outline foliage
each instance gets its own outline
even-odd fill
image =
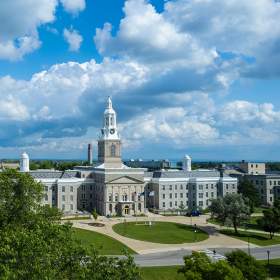
[[[95,208],[92,212],[92,215],[95,221],[98,219],[98,214]]]
[[[228,194],[223,197],[219,197],[216,199],[214,199],[209,207],[210,212],[211,210],[211,215],[223,224],[229,223],[233,225],[236,234],[238,232],[237,227],[241,225],[244,222],[249,220],[250,210],[246,202],[247,202],[246,198],[243,199],[242,194]]]
[[[184,274],[186,280],[225,280],[223,279],[230,280],[241,280],[245,279],[242,273],[239,269],[235,267],[230,265],[227,261],[222,260],[217,262],[213,262],[203,253],[193,252],[191,256],[184,257],[184,266],[177,271]]]
[[[62,225],[60,223],[61,214],[57,209],[46,206],[41,206],[39,203],[42,197],[42,185],[34,181],[30,175],[10,170],[0,173],[0,279],[27,279],[31,280],[44,279],[58,279],[56,280],[79,279],[139,279],[139,272],[131,257],[120,260],[115,258],[108,258],[103,256],[99,256],[95,249],[83,247],[74,235],[70,223]]]
[[[242,272],[244,277],[248,280],[261,280],[266,279],[267,275],[267,272],[264,266],[259,263],[254,257],[250,256],[244,252],[240,250],[237,250],[227,254],[227,260],[231,265],[236,267],[237,268]]]
[[[86,161],[63,161],[45,160],[32,160],[30,163],[30,170],[43,169],[54,169],[62,171],[63,171],[75,168],[74,167],[74,166],[81,165],[88,165],[88,162]]]
[[[258,224],[266,231],[269,232],[271,240],[274,236],[275,232],[279,231],[280,229],[280,202],[276,200],[272,208],[264,210],[263,213],[263,217],[258,220]]]
[[[242,180],[238,187],[238,192],[242,194],[244,198],[245,197],[248,198],[251,214],[252,213],[254,212],[254,208],[260,206],[261,202],[260,195],[257,189],[249,180],[245,178],[246,179]]]

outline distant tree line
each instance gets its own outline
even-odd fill
[[[45,169],[54,169],[62,171],[63,171],[75,168],[73,167],[75,166],[83,166],[88,165],[90,164],[86,161],[64,161],[46,160],[32,160],[30,163],[30,170]]]

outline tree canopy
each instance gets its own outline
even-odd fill
[[[223,197],[218,197],[217,199],[213,199],[211,204],[209,207],[212,216],[214,217],[223,224],[229,224],[233,226],[236,234],[238,232],[237,227],[248,220],[250,216],[250,210],[246,198],[243,198],[241,194],[228,194]]]
[[[245,178],[245,179],[241,181],[238,187],[238,192],[240,193],[249,200],[249,204],[251,213],[255,212],[254,211],[254,208],[260,206],[261,202],[260,195],[257,189],[249,180]]]
[[[0,279],[27,279],[31,280],[44,279],[56,279],[60,280],[75,279],[92,279],[96,280],[103,279],[122,279],[135,280],[140,278],[138,269],[130,256],[123,259],[111,258],[104,256],[100,256],[94,248],[88,249],[82,246],[80,242],[75,239],[70,223],[60,224],[61,213],[58,209],[40,205],[43,186],[39,183],[35,182],[30,175],[12,170],[8,170],[0,173]]]
[[[266,209],[263,212],[263,217],[258,220],[258,224],[266,231],[269,232],[271,240],[274,236],[275,232],[279,231],[280,229],[280,200],[276,200],[272,208]]]
[[[226,261],[211,262],[211,260],[203,253],[193,252],[191,256],[184,257],[184,267],[180,268],[178,272],[183,274],[186,280],[241,280],[245,279],[241,271],[237,268],[231,265]]]

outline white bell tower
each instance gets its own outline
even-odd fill
[[[101,135],[100,139],[107,140],[119,140],[120,138],[117,129],[116,113],[112,105],[112,101],[110,97],[108,97],[107,101],[107,105],[105,110],[104,112],[103,127],[101,130]]]
[[[182,169],[185,171],[190,171],[192,170],[191,163],[192,165],[192,160],[190,156],[189,155],[185,155],[182,162]]]
[[[101,135],[98,141],[98,161],[105,164],[105,166],[110,168],[113,167],[118,168],[122,166],[121,155],[121,142],[119,134],[117,128],[116,113],[112,105],[112,101],[110,97],[108,97],[106,107],[103,118],[103,127],[101,130]]]
[[[20,171],[23,172],[29,172],[29,157],[27,153],[25,152],[21,155],[20,162]]]

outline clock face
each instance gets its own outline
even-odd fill
[[[114,134],[115,133],[115,129],[110,129],[110,134]]]

